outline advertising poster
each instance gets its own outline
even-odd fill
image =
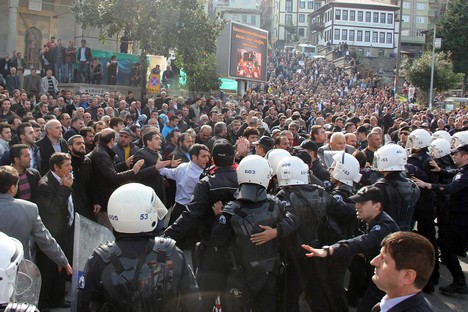
[[[268,32],[263,30],[232,22],[231,25],[230,63],[229,76],[242,79],[249,80],[266,81],[266,63],[268,44]]]

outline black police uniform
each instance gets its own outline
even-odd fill
[[[266,189],[261,186],[253,184],[242,184],[235,196],[236,200],[229,203],[224,207],[222,213],[213,227],[212,238],[216,247],[230,246],[230,254],[232,258],[232,268],[227,283],[227,304],[222,307],[229,311],[250,311],[251,307],[258,311],[276,311],[278,292],[277,286],[280,264],[279,243],[276,238],[261,245],[256,245],[251,242],[251,235],[263,231],[258,225],[270,226],[277,229],[277,237],[281,238],[289,235],[296,230],[298,224],[296,216],[286,210],[285,206],[275,197],[267,194]]]
[[[277,196],[282,202],[286,203],[299,219],[299,226],[298,230],[284,239],[284,258],[287,265],[283,283],[282,311],[292,312],[299,311],[299,297],[305,288],[307,300],[314,304],[314,311],[329,311],[328,299],[332,299],[333,292],[330,288],[327,279],[327,264],[325,260],[320,258],[311,258],[305,257],[304,251],[301,247],[302,244],[307,244],[314,247],[322,246],[329,243],[324,241],[326,221],[328,217],[327,213],[335,209],[336,202],[322,187],[315,185],[293,185],[291,186],[285,186],[278,192]],[[335,304],[334,300],[330,300],[331,304]]]
[[[312,162],[312,167],[311,169],[313,173],[317,178],[323,182],[331,180],[330,179],[330,175],[328,171],[321,162],[322,161],[318,158]]]
[[[445,193],[450,195],[450,200],[448,204],[448,212],[449,216],[446,224],[440,228],[440,235],[441,249],[443,260],[453,277],[455,282],[460,285],[466,285],[464,274],[458,260],[457,255],[466,256],[464,243],[468,240],[468,164],[457,170],[441,170],[440,175],[444,177],[453,177],[452,182],[448,184],[432,184],[432,189],[436,191]]]
[[[414,212],[415,206],[419,197],[420,191],[416,184],[409,179],[400,171],[395,171],[380,179],[373,185],[382,191],[384,200],[383,201],[383,210],[391,216],[393,220],[397,223],[401,230],[406,231],[410,231],[412,227],[414,219]]]
[[[226,286],[226,280],[228,272],[230,268],[227,264],[226,258],[226,249],[214,246],[211,241],[211,235],[212,227],[216,219],[215,215],[212,209],[213,204],[219,201],[226,203],[234,199],[234,194],[238,187],[237,174],[232,166],[226,167],[217,167],[212,174],[203,178],[197,185],[194,190],[192,201],[187,206],[187,210],[170,226],[165,230],[165,236],[169,236],[177,241],[184,240],[194,228],[198,228],[201,240],[196,253],[197,270],[196,275],[202,297],[202,311],[211,311],[213,307],[217,295],[224,293]],[[220,300],[223,302],[223,295]]]
[[[414,216],[417,223],[417,232],[427,238],[433,245],[435,252],[434,258],[437,260],[438,256],[438,251],[434,219],[436,214],[435,207],[435,194],[429,190],[423,189],[420,192],[420,196],[415,208],[415,212]],[[429,163],[432,159],[427,152],[427,148],[424,148],[412,154],[408,158],[408,164],[411,164],[421,169],[428,176],[428,180],[423,180],[426,182],[435,183],[435,174],[431,170],[432,168]],[[439,268],[438,261],[435,261],[434,269],[431,280],[438,284],[439,276]],[[425,289],[428,290],[433,287],[431,282]]]
[[[399,227],[391,217],[386,212],[380,212],[375,218],[370,221],[364,234],[348,240],[343,240],[338,242],[329,247],[333,248],[333,254],[330,258],[345,261],[346,261],[355,255],[362,254],[365,258],[368,265],[368,274],[364,277],[367,281],[369,286],[366,293],[357,310],[359,312],[370,311],[375,304],[383,297],[384,293],[378,289],[371,281],[372,273],[373,270],[370,264],[370,261],[379,254],[382,240],[389,234],[398,231]]]
[[[444,192],[435,192],[435,204],[436,208],[437,224],[439,228],[448,222],[449,215],[449,211],[448,207],[450,200],[450,195]],[[452,170],[456,167],[450,155],[447,155],[442,157],[435,160],[437,164],[441,169],[448,170]],[[441,175],[436,175],[434,181],[435,184],[447,184],[451,183],[452,177],[448,177]]]
[[[183,311],[199,311],[200,302],[198,287],[192,271],[186,260],[182,251],[175,246],[175,241],[168,238],[153,237],[149,234],[119,234],[115,242],[97,247],[86,263],[83,277],[79,280],[78,299],[78,311],[83,312],[90,311],[176,311],[179,303]],[[139,273],[135,275],[136,268],[140,268]]]

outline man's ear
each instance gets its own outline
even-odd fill
[[[404,272],[402,276],[401,281],[404,285],[409,285],[413,284],[417,276],[417,274],[415,270],[411,269],[403,269]]]

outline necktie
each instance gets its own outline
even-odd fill
[[[68,226],[71,226],[73,224],[74,218],[74,206],[72,196],[71,194],[68,199],[68,207],[69,217]]]

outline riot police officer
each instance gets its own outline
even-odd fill
[[[314,248],[306,244],[301,246],[310,253],[305,256],[312,257],[328,258],[332,259],[337,258],[345,262],[350,258],[357,254],[361,254],[369,260],[367,262],[369,274],[361,278],[366,278],[369,286],[364,297],[357,310],[359,312],[370,311],[375,304],[381,299],[383,293],[376,288],[375,284],[371,282],[372,272],[369,261],[379,254],[380,244],[383,238],[389,234],[399,230],[398,226],[392,218],[382,210],[383,195],[379,189],[373,186],[367,186],[362,188],[354,195],[349,198],[356,203],[356,212],[357,218],[366,222],[367,226],[364,234],[347,240],[342,240],[330,246],[323,246],[320,248]]]
[[[279,243],[277,238],[288,236],[297,228],[297,217],[286,210],[284,205],[275,197],[267,194],[267,189],[271,176],[271,169],[267,160],[257,155],[250,155],[241,160],[237,169],[239,188],[235,195],[236,200],[230,202],[223,208],[222,213],[213,227],[212,237],[214,245],[219,247],[229,245],[232,264],[232,268],[227,283],[227,304],[222,307],[229,311],[250,311],[253,307],[257,311],[275,311],[278,292],[277,286],[280,263]]]
[[[199,232],[201,241],[197,246],[197,250],[196,254],[197,270],[196,275],[202,297],[202,311],[211,311],[215,302],[216,296],[221,295],[221,305],[223,305],[223,294],[225,290],[227,274],[228,269],[225,262],[226,249],[214,246],[211,241],[211,234],[212,226],[215,220],[215,214],[212,209],[213,205],[218,202],[225,204],[234,199],[234,194],[238,187],[237,174],[233,167],[235,148],[225,139],[215,141],[212,151],[212,157],[215,167],[213,172],[199,181],[194,190],[192,201],[187,206],[188,209],[170,226],[165,230],[165,236],[171,237],[177,241],[185,239],[190,233],[192,229],[197,228]]]
[[[432,141],[431,133],[423,129],[417,129],[412,131],[408,137],[408,145],[410,152],[408,159],[408,164],[412,164],[424,172],[428,178],[425,182],[435,183],[435,175],[431,170],[432,168],[429,163],[432,159],[429,154],[428,149]],[[423,188],[420,192],[420,197],[416,204],[415,209],[414,217],[417,222],[417,232],[427,238],[433,245],[435,252],[437,249],[436,234],[434,221],[435,217],[435,195],[430,191]],[[438,284],[439,276],[439,270],[438,261],[436,261],[431,279],[424,289],[427,292],[434,292],[434,284]],[[437,259],[437,253],[433,256]]]
[[[452,275],[453,279],[451,284],[439,288],[440,291],[447,294],[452,294],[456,293],[463,294],[468,294],[468,289],[464,274],[458,260],[457,255],[466,255],[465,244],[468,239],[468,160],[468,144],[458,146],[453,152],[452,157],[458,168],[457,170],[446,170],[441,168],[435,163],[431,163],[434,172],[438,172],[440,175],[453,178],[451,182],[447,184],[435,184],[427,183],[418,179],[414,179],[418,185],[422,188],[445,193],[450,194],[450,200],[448,204],[449,217],[446,224],[440,227],[441,246],[441,251],[444,262]]]
[[[131,183],[122,186],[115,190],[109,199],[108,210],[109,219],[116,233],[116,241],[97,247],[86,264],[83,277],[79,282],[78,297],[78,311],[176,311],[179,299],[183,311],[198,311],[200,302],[198,287],[191,269],[186,262],[183,252],[175,246],[175,241],[169,238],[153,237],[151,233],[159,222],[166,214],[167,210],[151,188],[138,183]]]
[[[39,310],[32,304],[24,302],[12,302],[18,272],[18,267],[24,256],[24,251],[21,242],[15,238],[9,236],[2,232],[0,232],[0,308],[0,312],[8,311],[9,312],[39,312]]]
[[[329,279],[327,272],[327,262],[320,259],[311,259],[304,256],[301,245],[306,244],[317,247],[337,241],[344,237],[339,237],[340,229],[335,225],[335,233],[330,233],[329,228],[332,224],[328,222],[330,213],[337,214],[339,209],[336,202],[324,188],[318,185],[308,184],[308,167],[301,159],[292,156],[284,159],[278,164],[277,173],[279,187],[282,189],[276,195],[281,201],[287,203],[299,220],[299,227],[297,231],[285,239],[285,260],[287,264],[284,284],[284,311],[299,311],[299,297],[304,289],[306,293],[306,297],[313,311],[337,311],[336,306],[342,305],[346,308],[346,302],[341,295],[343,280],[339,278]],[[354,217],[354,207],[350,212],[350,218]],[[333,282],[338,282],[338,289],[331,288],[337,283]],[[346,266],[341,274],[344,278]],[[331,238],[329,234],[337,234]]]
[[[419,198],[420,191],[416,184],[406,177],[404,172],[408,157],[405,149],[399,145],[390,143],[379,148],[374,155],[373,167],[383,176],[374,185],[382,191],[383,195],[383,210],[388,213],[403,231],[411,231],[414,219],[414,211],[416,203]]]

